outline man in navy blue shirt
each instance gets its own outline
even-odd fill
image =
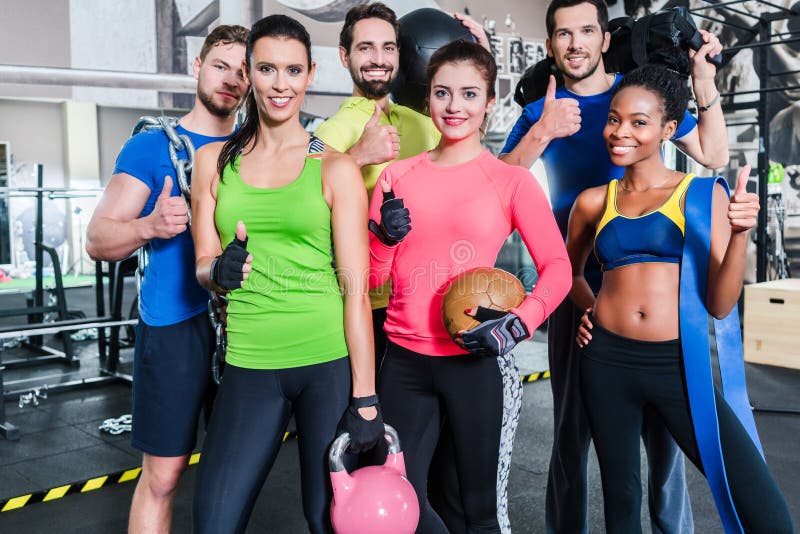
[[[612,90],[621,76],[605,72],[602,56],[609,44],[607,7],[602,0],[553,0],[546,11],[547,51],[564,77],[564,87],[556,88],[553,77],[545,97],[528,105],[514,127],[500,156],[505,162],[528,168],[541,156],[546,170],[552,207],[562,235],[566,238],[569,213],[577,195],[585,189],[603,184],[622,175],[622,170],[611,163],[602,134],[607,119]],[[590,434],[579,392],[578,371],[579,350],[574,340],[581,312],[567,298],[551,316],[548,325],[548,347],[554,405],[555,430],[546,497],[546,526],[549,533],[581,533],[588,531],[587,463]],[[700,112],[698,121],[687,113],[672,141],[691,157],[707,168],[719,168],[728,162],[727,134],[714,78],[717,69],[704,57],[721,53],[721,46],[717,38],[702,31],[705,44],[696,53],[691,52],[693,89]],[[644,439],[650,468],[649,495],[653,532],[691,532],[693,527],[688,496],[686,492],[683,455],[659,420],[652,416],[645,421]],[[585,269],[586,277],[596,292],[599,288],[602,274],[596,262],[591,258]]]
[[[137,327],[134,360],[132,445],[143,452],[143,468],[133,497],[128,532],[169,532],[171,526],[172,502],[180,477],[196,444],[197,423],[201,410],[210,407],[215,389],[210,372],[210,361],[214,345],[214,335],[207,314],[208,294],[196,281],[194,247],[188,227],[188,208],[178,188],[175,170],[168,154],[169,140],[162,130],[146,130],[129,139],[118,156],[113,174],[87,228],[87,251],[93,259],[119,261],[146,245],[149,249],[149,259],[143,275],[139,297],[140,321]],[[210,142],[226,140],[234,129],[236,112],[248,88],[242,72],[248,30],[240,26],[219,26],[208,35],[193,67],[197,90],[194,106],[179,122],[175,132],[188,136],[196,148]],[[186,151],[179,151],[178,158],[187,158]]]

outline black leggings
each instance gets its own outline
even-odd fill
[[[417,533],[448,533],[442,520],[431,507],[427,498],[428,469],[438,441],[442,418],[446,415],[445,423],[453,435],[455,460],[468,532],[501,532],[501,526],[507,529],[507,513],[505,498],[508,469],[522,394],[520,379],[510,355],[500,359],[469,355],[450,357],[435,357],[419,354],[389,342],[380,372],[379,391],[384,420],[398,430],[409,479],[418,494],[421,513]]]
[[[641,532],[640,432],[645,409],[651,408],[661,417],[678,444],[692,463],[703,471],[695,439],[682,370],[679,341],[647,342],[624,338],[602,328],[595,321],[590,343],[584,348],[580,371],[581,389],[600,466],[604,498],[606,532],[627,534]],[[746,532],[775,534],[792,532],[791,519],[784,499],[753,442],[725,400],[715,388],[721,445],[731,493],[738,515]]]
[[[551,376],[549,380],[553,395],[554,432],[546,492],[545,515],[545,530],[549,533],[585,534],[589,532],[588,521],[588,489],[587,468],[591,437],[588,420],[581,396],[580,375],[581,351],[575,340],[583,310],[578,309],[570,299],[565,299],[550,316],[548,323],[548,357]],[[657,414],[648,408],[644,413],[642,437],[648,458],[648,500],[651,528],[654,533],[693,534],[693,521],[689,496],[686,488],[684,455]]]
[[[453,440],[446,421],[443,421],[439,442],[436,448],[429,472],[428,494],[431,505],[444,522],[451,534],[466,534],[466,527],[458,483],[457,469],[455,465]],[[375,362],[376,378],[380,370],[387,344],[387,336],[383,328],[387,317],[387,308],[372,309],[373,335],[376,358]],[[359,459],[359,466],[382,464],[386,456],[386,448],[382,442],[376,448],[362,455]]]
[[[193,506],[194,532],[219,534],[244,532],[257,497],[277,456],[290,416],[294,412],[298,433],[303,509],[310,533],[331,532],[329,509],[332,494],[327,461],[328,446],[334,440],[337,425],[349,402],[350,390],[350,359],[345,357],[330,362],[302,367],[277,370],[252,370],[228,365],[221,383],[203,447],[197,477]]]

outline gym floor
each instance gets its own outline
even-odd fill
[[[8,420],[20,428],[21,439],[13,443],[0,438],[0,509],[8,499],[81,482],[140,466],[140,454],[129,445],[129,432],[114,437],[97,429],[105,419],[130,413],[130,387],[121,383],[49,395],[36,406],[29,404],[20,408],[16,400],[5,402]],[[544,533],[544,497],[552,437],[552,398],[548,380],[542,379],[526,384],[522,416],[516,438],[509,489],[510,518],[515,533]],[[29,503],[17,509],[0,513],[0,532],[6,534],[60,532],[125,533],[127,516],[135,481],[118,483],[110,478],[98,490],[78,492],[44,502]],[[301,533],[307,531],[301,512],[296,440],[286,441],[258,500],[247,532]],[[797,453],[800,419],[797,415],[757,412],[756,420],[770,467],[788,502],[795,526],[800,528],[800,457]],[[800,371],[748,364],[748,385],[754,406],[800,410]],[[703,476],[690,463],[686,468],[697,533],[723,532],[709,491]],[[66,368],[58,363],[5,371],[6,390],[10,390],[16,381],[26,380],[25,384],[57,383]],[[196,467],[190,467],[183,479],[174,504],[174,532],[191,532],[191,503]],[[522,375],[547,369],[545,336],[537,332],[537,341],[525,342],[516,353]],[[603,532],[602,492],[594,451],[590,451],[589,475],[590,507],[590,532]],[[99,363],[96,341],[78,341],[81,368],[71,373],[70,378],[97,376]],[[83,302],[89,311],[95,299],[91,288],[69,290],[70,309]],[[31,352],[19,347],[4,351],[3,359],[31,356]],[[19,306],[18,296],[0,295],[0,306]],[[122,353],[122,369],[130,369],[131,348]],[[645,505],[642,515],[646,533],[650,529]],[[58,348],[57,339],[49,343]],[[203,438],[201,429],[197,449]]]

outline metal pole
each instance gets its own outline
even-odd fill
[[[767,93],[761,93],[758,107],[759,135],[758,170],[758,192],[761,209],[758,214],[757,237],[756,282],[766,282],[766,276],[767,200],[768,174],[769,168],[769,121],[767,115]],[[769,67],[768,62],[769,56],[767,47],[759,47],[758,52],[758,70],[760,89],[764,92],[767,88]],[[762,17],[759,22],[760,41],[770,41],[771,22]]]
[[[147,73],[49,67],[7,65],[0,65],[0,79],[7,83],[73,86],[85,86],[156,90],[165,92],[192,93],[196,92],[196,82],[192,76],[180,74],[157,74]]]
[[[693,8],[689,11],[692,12],[709,9],[717,9],[728,6],[742,4],[746,2],[746,0],[734,0],[726,2],[713,2],[710,0],[700,0],[709,5],[702,6]]]
[[[792,44],[790,43],[800,42],[800,37],[794,37],[789,39],[779,40],[772,40],[769,34],[765,39],[762,35],[757,42],[753,42],[742,45],[732,46],[725,49],[728,54],[739,50],[751,48],[766,47],[777,45]]]
[[[163,92],[184,93],[194,94],[196,90],[196,81],[192,76],[179,74],[157,74],[133,72],[110,71],[48,67],[40,67],[9,65],[0,65],[0,80],[4,83],[68,86],[107,87],[113,88],[155,90]],[[317,89],[307,91],[306,95],[345,96],[350,94],[349,90],[345,92],[340,90],[322,90]]]
[[[82,195],[91,195],[96,196],[105,190],[102,188],[79,188],[57,187],[0,187],[0,194],[13,193],[56,193],[63,194],[74,193]],[[26,195],[30,197],[34,195]]]
[[[6,420],[5,403],[5,390],[3,377],[4,369],[5,369],[2,363],[3,343],[3,339],[0,339],[0,394],[2,394],[2,398],[0,398],[0,435],[10,441],[15,441],[19,439],[19,431],[17,427]]]
[[[34,242],[35,258],[35,282],[34,307],[43,307],[43,263],[44,251],[41,245],[43,244],[43,191],[37,191],[36,202],[36,218]],[[37,188],[43,188],[43,164],[36,164],[37,180]],[[41,322],[43,318],[40,314],[32,317],[33,322]],[[41,338],[37,336],[38,341],[34,341],[35,344],[41,344]]]
[[[174,54],[173,30],[174,2],[171,0],[166,1],[156,2],[156,13],[157,72],[162,73],[173,73],[173,52]],[[162,108],[171,108],[173,104],[171,92],[158,91],[158,105]]]
[[[182,27],[176,32],[176,36],[200,36],[205,37],[208,27],[216,20],[220,17],[220,9],[218,1],[214,0],[198,13]]]
[[[749,17],[758,20],[760,17],[749,12],[738,9],[734,9],[731,5],[742,3],[742,4],[746,2],[731,2],[725,3],[721,5],[716,2],[709,2],[709,0],[703,0],[712,5],[706,7],[702,7],[694,8],[690,10],[692,12],[703,9],[710,8],[718,8],[722,7],[724,10],[741,15],[742,16]]]
[[[133,326],[138,323],[138,319],[131,319],[109,320],[103,317],[96,318],[79,319],[60,321],[56,323],[46,323],[52,326],[30,325],[33,327],[27,329],[21,325],[18,329],[0,331],[0,340],[7,339],[11,339],[35,335],[50,334],[96,328],[108,328],[124,326]]]
[[[97,316],[101,317],[105,316],[105,305],[103,261],[95,261],[95,299]],[[105,329],[98,329],[98,351],[101,363],[105,361],[107,357],[107,347]]]
[[[721,93],[720,96],[722,98],[730,96],[734,96],[750,94],[757,94],[762,95],[767,93],[787,91],[795,90],[800,88],[800,84],[796,85],[792,85],[777,87],[772,87],[765,89],[754,90],[748,91],[735,91],[727,93]],[[766,75],[768,77],[771,75],[767,72]]]

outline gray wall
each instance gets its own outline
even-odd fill
[[[140,117],[147,115],[156,115],[167,114],[178,115],[175,113],[171,113],[160,110],[146,109],[119,108],[99,106],[97,110],[98,133],[100,168],[100,181],[102,186],[106,185],[113,171],[117,155],[124,144],[129,139],[132,130]]]
[[[2,0],[2,9],[3,13],[0,17],[0,64],[64,67],[70,67],[70,42],[69,9],[70,0]],[[72,95],[70,88],[0,84],[0,96],[13,96],[68,98]]]
[[[29,163],[40,163],[44,165],[44,180],[46,185],[59,186],[64,185],[64,149],[62,139],[62,117],[61,104],[56,102],[14,100],[0,98],[0,139],[11,143],[11,151],[17,164],[24,162]],[[26,178],[24,183],[15,183],[16,186],[35,186],[35,180]]]
[[[471,16],[478,21],[482,21],[484,17],[495,20],[497,25],[497,31],[502,32],[510,31],[503,25],[507,13],[511,14],[515,24],[515,31],[528,39],[542,40],[546,39],[545,21],[545,12],[550,0],[504,0],[500,2],[489,0],[437,0],[441,10],[452,12],[463,12],[465,5],[469,8]]]
[[[64,67],[70,66],[69,0],[2,0],[3,16],[0,22],[0,62],[11,64]]]

